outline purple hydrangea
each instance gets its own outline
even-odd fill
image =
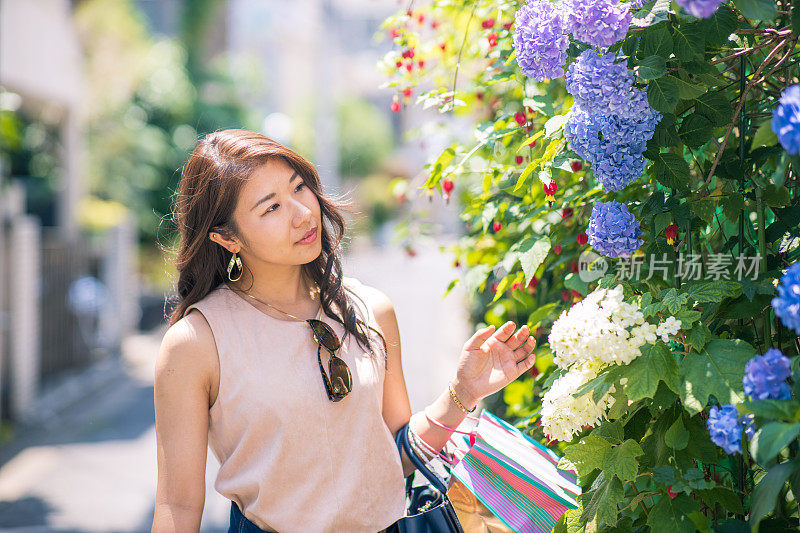
[[[778,295],[772,299],[771,303],[776,315],[786,327],[800,334],[800,261],[789,267],[786,272],[780,279],[777,287]]]
[[[700,18],[709,18],[716,12],[719,6],[724,0],[675,0],[685,11],[694,16]]]
[[[640,237],[642,232],[639,226],[639,222],[623,203],[612,200],[608,202],[597,202],[593,207],[587,230],[588,242],[592,247],[602,254],[612,257],[628,257],[642,245],[643,241]]]
[[[632,99],[632,91],[634,80],[633,73],[629,70],[625,61],[615,62],[618,58],[617,54],[598,54],[594,49],[587,49],[579,55],[577,59],[569,65],[566,75],[566,89],[574,98],[575,103],[586,109],[590,109],[594,112],[608,114],[621,111],[627,111]]]
[[[747,362],[743,379],[744,392],[754,400],[775,399],[789,399],[791,395],[790,387],[786,380],[791,375],[790,360],[779,349],[771,348],[763,355],[758,355],[752,358]]]
[[[709,416],[706,422],[711,441],[722,448],[727,454],[741,453],[741,436],[742,428],[745,427],[745,435],[750,440],[755,432],[752,415],[740,417],[734,404],[726,404],[720,407],[715,405],[710,409]]]
[[[515,17],[513,40],[517,63],[524,75],[537,81],[564,76],[564,66],[566,62],[569,40],[565,33],[565,25],[560,11],[547,0],[527,0],[525,4],[516,12]]]
[[[631,8],[632,10],[639,9],[645,4],[649,2],[651,0],[632,0],[631,3]]]
[[[617,0],[562,0],[561,5],[564,12],[568,30],[574,38],[588,44],[602,48],[606,48],[623,39],[627,34],[632,18],[629,3],[621,3]]]
[[[783,90],[777,107],[772,116],[771,127],[773,131],[778,137],[779,142],[782,146],[789,154],[796,155],[800,154],[800,85],[795,84]]]

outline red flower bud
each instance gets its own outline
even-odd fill
[[[587,244],[588,240],[588,237],[586,233],[582,232],[577,235],[576,240],[579,245],[583,245]]]
[[[398,102],[392,102],[390,108],[391,106],[391,111],[396,113],[400,111],[401,109],[401,104]]]
[[[523,163],[523,156],[519,155],[515,157],[515,161],[518,166],[519,165]]]
[[[571,208],[567,207],[562,210],[562,219],[566,219],[572,217],[572,216],[574,212],[573,208]]]
[[[514,118],[518,125],[522,126],[523,125],[527,122],[527,118],[525,114],[520,112],[519,112],[515,114]]]
[[[575,160],[570,163],[570,166],[573,172],[581,171],[582,167],[582,162]]]
[[[489,29],[493,27],[495,23],[494,19],[490,18],[485,20],[481,24],[483,29]]]
[[[452,180],[446,179],[442,182],[443,189],[446,193],[450,193],[454,188],[454,183]]]
[[[502,224],[498,221],[494,221],[493,226],[493,230],[496,232],[500,231],[502,228]]]
[[[562,249],[561,245],[554,245],[553,248],[554,253],[558,255],[561,253]]]

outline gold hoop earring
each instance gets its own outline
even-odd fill
[[[237,257],[236,252],[234,252],[230,261],[227,267],[228,279],[233,282],[238,281],[241,277],[243,272],[243,268],[241,258]],[[234,268],[234,264],[239,270],[239,275],[234,280],[231,276],[232,269]]]

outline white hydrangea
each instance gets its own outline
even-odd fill
[[[598,402],[593,402],[591,392],[575,399],[570,395],[599,374],[602,369],[612,364],[628,364],[641,354],[640,347],[647,343],[656,343],[659,337],[664,343],[669,342],[669,335],[677,334],[682,322],[671,316],[658,325],[647,322],[638,304],[624,302],[622,284],[610,289],[597,289],[562,313],[553,324],[548,339],[557,366],[568,371],[555,381],[542,398],[541,424],[545,432],[550,438],[569,441],[586,426],[596,426],[606,417],[607,409],[613,405],[613,385]]]
[[[673,316],[669,316],[665,321],[658,325],[656,330],[656,334],[660,336],[662,341],[665,343],[669,343],[669,335],[676,335],[681,327],[681,321],[677,319]]]
[[[606,418],[606,412],[613,404],[615,400],[611,395],[615,390],[613,386],[604,395],[598,403],[593,401],[591,391],[577,398],[571,395],[585,383],[596,377],[599,370],[597,362],[587,362],[574,366],[565,374],[554,381],[551,388],[543,395],[541,413],[541,426],[548,438],[569,441],[586,426],[594,427]]]

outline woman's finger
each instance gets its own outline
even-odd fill
[[[495,332],[494,325],[489,325],[488,327],[477,330],[470,339],[466,342],[464,346],[464,350],[471,351],[478,350],[489,337]]]
[[[527,325],[523,325],[506,343],[508,347],[512,350],[516,350],[526,342],[529,337],[530,333],[529,329]]]

